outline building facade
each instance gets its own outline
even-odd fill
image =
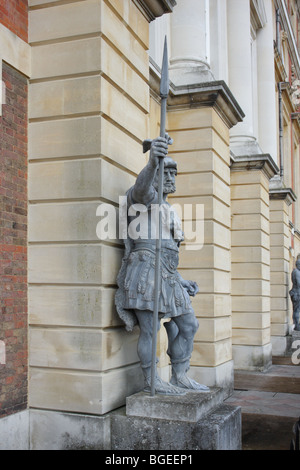
[[[136,350],[138,327],[129,335],[115,312],[114,301],[117,275],[124,250],[117,232],[106,238],[98,236],[97,226],[105,210],[117,217],[120,200],[148,159],[142,152],[142,140],[159,135],[160,111],[159,82],[164,36],[168,38],[170,86],[166,127],[174,142],[169,151],[178,164],[177,189],[170,201],[183,211],[184,231],[191,234],[181,248],[180,271],[184,277],[198,282],[200,290],[193,303],[200,327],[196,335],[190,373],[198,381],[233,392],[235,370],[265,371],[272,363],[272,357],[290,354],[293,312],[289,298],[290,276],[300,249],[299,177],[300,100],[299,0],[97,0],[3,1],[0,9],[1,67],[2,79],[0,189],[0,281],[1,305],[0,352],[0,429],[17,431],[15,441],[8,432],[0,447],[60,448],[89,447],[110,448],[110,413],[125,404],[125,397],[139,391],[143,382]],[[157,343],[161,376],[168,378],[169,368],[165,337],[161,329]]]

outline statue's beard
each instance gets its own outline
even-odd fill
[[[163,186],[163,194],[171,194],[176,192],[176,187],[175,183],[164,183]],[[158,184],[156,180],[153,184],[153,185],[157,192],[158,190]]]
[[[176,187],[174,183],[165,183],[163,186],[163,192],[164,194],[168,194],[175,193],[176,189]]]

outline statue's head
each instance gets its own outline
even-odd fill
[[[163,189],[163,193],[166,194],[170,194],[175,192],[176,190],[175,178],[177,174],[177,164],[172,158],[167,156],[164,160],[164,172]],[[157,191],[158,189],[158,172],[157,172],[154,180],[153,185]]]
[[[300,270],[300,258],[298,257],[296,261],[296,268]]]

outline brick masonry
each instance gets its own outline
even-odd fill
[[[0,117],[0,340],[5,346],[5,364],[0,364],[0,417],[24,409],[27,405],[27,360],[28,356],[27,341],[27,116],[27,79],[20,73],[3,62],[2,78],[6,87],[5,103],[2,108],[2,117]]]
[[[0,5],[0,22],[11,31],[25,41],[28,42],[28,0],[1,0]]]

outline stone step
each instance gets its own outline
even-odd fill
[[[241,371],[235,371],[234,378],[234,386],[235,390],[255,390],[275,392],[300,394],[300,367],[298,367],[287,365],[273,365],[267,371],[263,372]]]
[[[297,364],[293,364],[291,360],[291,356],[273,356],[272,359],[272,364],[275,365],[280,365],[297,366]]]

